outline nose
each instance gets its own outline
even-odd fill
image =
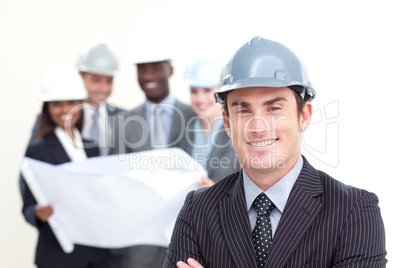
[[[63,114],[66,114],[70,111],[71,107],[67,102],[63,102],[62,105],[62,110]]]
[[[103,82],[100,87],[101,94],[102,93],[106,93],[108,90],[109,86],[107,82]]]
[[[256,133],[262,133],[269,132],[270,130],[271,125],[266,117],[257,115],[250,118],[248,126],[249,132]]]
[[[154,72],[151,65],[149,64],[145,64],[142,68],[140,73],[139,74],[140,77],[145,80],[149,81],[154,80],[155,73]]]
[[[204,98],[202,94],[197,93],[195,94],[194,95],[194,99],[197,104],[198,102],[198,104],[203,102]]]

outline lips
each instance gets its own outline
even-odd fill
[[[108,94],[100,93],[101,94],[97,94],[97,98],[100,100],[106,100],[106,99],[108,96]]]
[[[268,140],[259,142],[249,142],[248,144],[252,145],[254,147],[262,147],[271,145],[277,141],[279,140],[277,139],[272,139]]]

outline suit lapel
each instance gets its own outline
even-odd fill
[[[46,136],[47,143],[47,147],[49,151],[50,157],[50,159],[54,159],[54,163],[52,164],[60,164],[68,162],[72,161],[71,160],[67,154],[64,148],[58,139],[55,135],[51,135],[47,137]],[[91,148],[84,148],[85,152],[88,157],[92,157],[99,156],[99,151],[98,147],[95,147]],[[90,141],[84,140],[83,140],[84,143]]]
[[[95,146],[97,147],[84,147],[84,150],[88,158],[89,157],[93,157],[100,156],[99,147]],[[91,141],[83,139],[83,143],[85,144],[86,143],[90,143]]]
[[[62,145],[56,136],[54,134],[46,137],[49,153],[51,155],[50,159],[54,159],[54,163],[52,164],[60,164],[64,163],[69,162],[71,161],[67,154]]]
[[[242,172],[239,172],[239,177],[234,184],[233,188],[230,189],[226,198],[221,201],[219,205],[221,221],[222,230],[225,241],[227,241],[227,245],[234,262],[238,268],[256,267],[255,253],[252,242],[251,228],[250,225],[245,200]]]
[[[174,113],[172,123],[171,131],[169,139],[169,143],[177,143],[178,141],[178,137],[179,137],[181,133],[180,133],[183,128],[181,126],[186,123],[183,121],[182,123],[183,116],[181,116],[180,111],[182,111],[178,106],[178,102],[176,99],[174,107],[176,107],[175,108],[173,112]]]
[[[284,267],[313,222],[321,210],[323,205],[317,197],[323,193],[321,181],[319,174],[307,161],[304,157],[304,163],[303,168],[291,192],[282,216],[275,234],[274,239],[269,252],[266,268],[270,267],[271,268]]]
[[[144,119],[147,123],[145,127],[147,127],[147,131],[149,132],[150,130],[149,126],[150,122],[148,124],[147,119],[151,116],[146,114],[146,106],[144,102],[139,108],[138,115],[139,117]],[[137,137],[141,137],[143,138],[144,131],[142,127],[144,127],[145,126],[140,126],[138,122],[136,122],[136,124],[134,128],[133,128],[129,130],[133,132],[129,135],[134,135]],[[137,149],[133,150],[136,151],[141,151],[148,150],[152,149],[151,142],[151,133],[148,133],[148,136],[144,139],[146,139],[144,144]]]

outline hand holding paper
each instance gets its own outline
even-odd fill
[[[51,205],[42,206],[37,204],[35,207],[35,211],[36,215],[42,222],[46,222],[48,219],[53,213],[53,209]]]

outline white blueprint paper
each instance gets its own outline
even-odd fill
[[[180,149],[173,148],[131,154],[96,157],[80,162],[71,162],[60,165],[52,165],[28,158],[23,158],[20,163],[21,170],[28,185],[39,204],[52,204],[54,211],[50,224],[65,252],[71,252],[74,244],[78,244],[108,248],[116,248],[142,244],[165,246],[168,245],[176,218],[188,192],[195,189],[201,177],[206,174],[204,169],[186,153]]]

